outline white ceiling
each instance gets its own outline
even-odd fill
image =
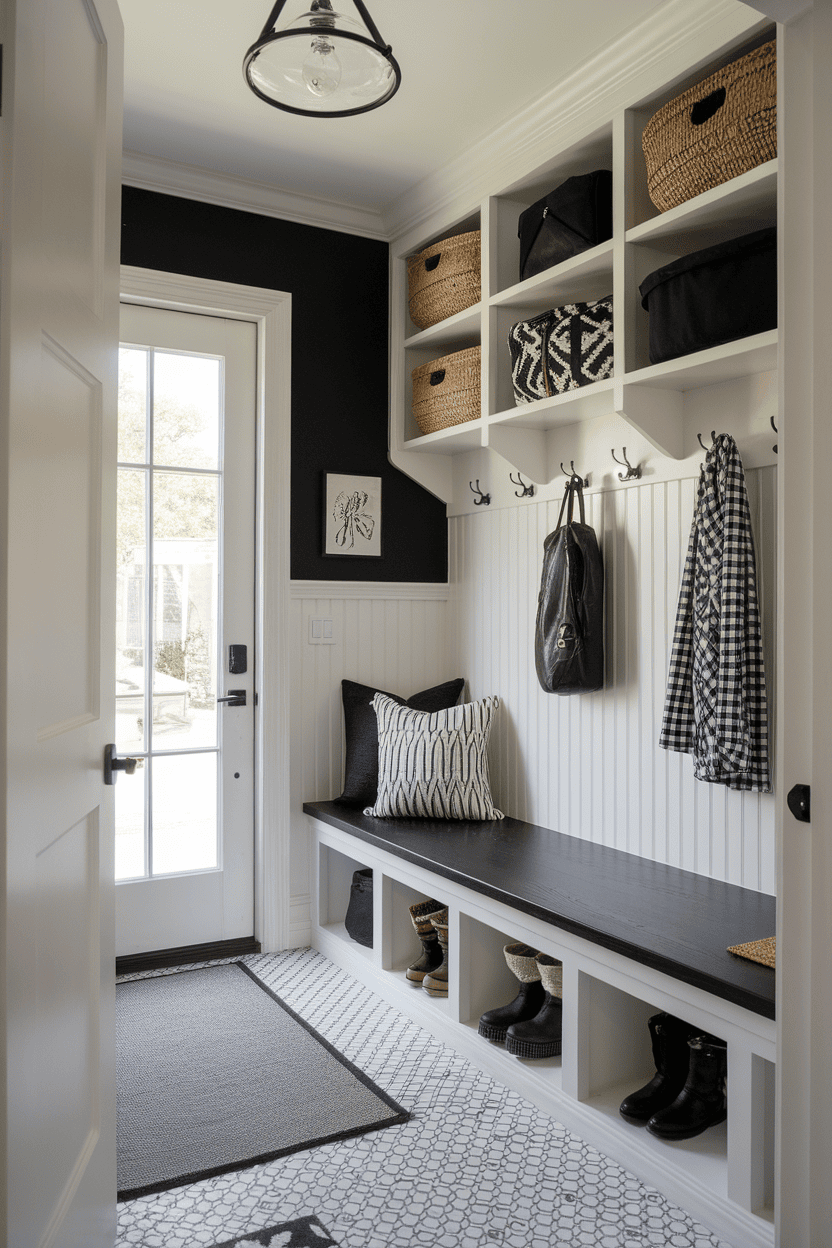
[[[255,181],[286,191],[380,212],[428,174],[453,159],[566,77],[598,50],[663,6],[666,0],[365,0],[373,19],[402,67],[402,84],[395,98],[379,109],[360,116],[332,119],[296,117],[266,105],[249,91],[241,70],[243,55],[260,34],[273,0],[119,0],[125,27],[125,150]],[[299,0],[288,0],[285,13],[295,16],[308,7]],[[335,9],[356,17],[352,0],[336,0]]]

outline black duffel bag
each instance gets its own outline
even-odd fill
[[[521,281],[564,261],[612,237],[612,173],[602,169],[568,179],[520,214],[518,221],[518,236],[520,240],[519,277]]]
[[[373,947],[373,871],[367,867],[354,872],[351,885],[349,902],[345,918],[345,926],[348,934],[355,941],[367,947]]]
[[[777,263],[776,228],[769,227],[687,255],[655,271],[646,277],[639,287],[643,307],[649,312],[649,360],[654,364],[774,329],[777,325]]]
[[[543,565],[535,633],[535,663],[538,680],[545,691],[562,695],[596,691],[603,686],[604,673],[603,568],[595,532],[585,521],[581,478],[573,474],[567,483],[556,529],[545,539]],[[580,523],[573,520],[575,497],[579,501]],[[568,503],[566,523],[561,523]]]

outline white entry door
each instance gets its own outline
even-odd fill
[[[112,799],[103,779],[104,748],[113,730],[112,609],[120,205],[122,33],[116,0],[2,0],[0,21],[3,50],[0,307],[0,366],[2,450],[0,457],[0,628],[2,635],[0,762],[3,780],[2,968],[3,1078],[0,1087],[0,1243],[18,1248],[111,1248],[115,1237],[115,1155]]]
[[[254,657],[256,326],[251,322],[123,303],[121,321],[116,579],[116,756],[138,761],[134,774],[119,770],[116,788],[116,943],[118,956],[208,943],[254,935]]]

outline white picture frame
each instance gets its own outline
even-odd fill
[[[324,476],[324,556],[378,558],[382,553],[381,478],[326,472]]]

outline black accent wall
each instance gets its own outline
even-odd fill
[[[447,580],[447,526],[445,505],[391,465],[387,457],[388,395],[388,245],[382,242],[125,186],[122,213],[122,263],[140,267],[284,291],[292,293],[291,578],[314,579],[432,582]],[[322,556],[323,475],[325,471],[382,477],[382,557],[377,559]]]

